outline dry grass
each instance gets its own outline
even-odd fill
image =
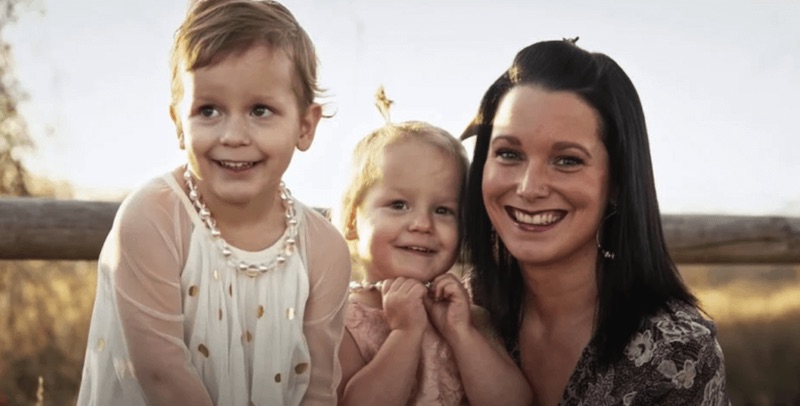
[[[0,262],[0,406],[36,404],[39,376],[44,378],[44,405],[74,404],[79,383],[91,309],[93,304],[96,279],[94,263],[28,261],[24,262]],[[725,353],[729,387],[733,405],[800,405],[800,267],[737,266],[733,267],[686,267],[682,269],[687,282],[700,299],[705,309],[718,325],[719,339]]]
[[[1,261],[0,266],[0,405],[31,405],[36,403],[39,384],[39,377],[43,377],[44,405],[74,404],[80,378],[90,314],[94,302],[95,280],[95,263],[30,261],[22,262]]]
[[[717,324],[719,341],[725,354],[728,383],[733,405],[800,405],[800,267],[758,266],[732,266],[728,267],[683,267],[683,273],[687,282],[701,301],[702,305]]]

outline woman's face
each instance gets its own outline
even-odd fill
[[[609,164],[607,151],[602,141],[600,119],[596,111],[576,94],[563,91],[548,91],[536,86],[522,85],[511,89],[501,100],[495,117],[482,179],[483,198],[490,220],[509,251],[523,266],[545,266],[590,261],[593,265],[597,255],[596,234],[608,201],[609,187]]]

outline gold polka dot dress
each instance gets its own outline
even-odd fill
[[[328,221],[297,202],[298,240],[283,267],[255,276],[237,270],[217,246],[211,232],[203,223],[177,180],[170,174],[151,182],[123,202],[98,263],[98,285],[78,405],[144,405],[167,396],[154,382],[176,382],[168,391],[179,390],[186,404],[241,405],[298,405],[307,394],[335,403],[335,390],[340,374],[335,349],[341,336],[346,287],[349,277],[349,255],[343,242]],[[250,263],[264,263],[274,259],[286,249],[282,236],[275,244],[261,251],[253,252],[230,247],[235,258]],[[334,289],[327,302],[318,302],[308,309],[309,293],[312,286]],[[320,253],[309,253],[309,236],[331,233]],[[308,272],[309,255],[332,258],[320,272]],[[317,387],[309,388],[312,372],[317,374]]]

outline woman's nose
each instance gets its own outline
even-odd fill
[[[527,200],[533,200],[538,198],[545,197],[550,193],[550,180],[545,165],[530,162],[527,166],[519,178],[516,191],[517,195]]]

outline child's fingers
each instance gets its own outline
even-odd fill
[[[455,297],[461,297],[466,295],[466,291],[460,281],[454,276],[450,274],[444,274],[434,279],[432,283],[434,300],[451,299]]]
[[[389,293],[412,297],[420,297],[426,294],[427,290],[421,282],[411,278],[398,277],[394,279],[384,281],[382,293],[384,295]]]

